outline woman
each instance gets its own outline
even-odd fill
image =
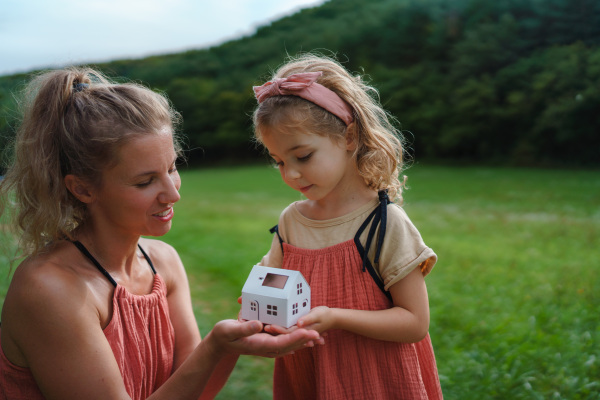
[[[14,161],[0,187],[0,198],[5,210],[10,196],[14,195],[15,207],[9,214],[20,231],[19,247],[25,259],[16,270],[7,294],[1,316],[0,399],[191,399],[214,396],[224,384],[240,354],[283,355],[321,341],[317,332],[302,329],[288,335],[273,336],[263,333],[261,322],[220,321],[202,341],[194,318],[185,270],[175,250],[164,242],[140,237],[163,235],[169,231],[181,183],[175,164],[180,150],[174,131],[179,117],[163,96],[136,84],[113,84],[95,70],[70,68],[46,73],[35,78],[27,87],[23,118],[17,134]]]

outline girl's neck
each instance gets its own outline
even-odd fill
[[[370,202],[378,197],[378,193],[363,184],[352,188],[351,190],[339,191],[335,194],[331,194],[326,198],[319,200],[305,200],[298,204],[298,209],[302,215],[310,219],[317,220],[324,220],[331,219],[343,216],[352,212]]]

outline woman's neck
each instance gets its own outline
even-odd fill
[[[133,271],[138,264],[138,251],[137,246],[140,236],[124,238],[114,235],[114,232],[109,234],[105,234],[94,229],[93,226],[86,226],[76,233],[76,240],[80,241],[109,273],[125,277],[134,275]]]

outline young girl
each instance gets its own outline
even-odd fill
[[[402,183],[398,178],[398,169],[403,159],[401,141],[387,114],[370,95],[377,93],[357,76],[353,76],[334,60],[308,54],[292,60],[278,70],[272,80],[254,89],[259,105],[254,114],[255,134],[278,166],[285,183],[305,196],[306,200],[295,202],[282,211],[270,251],[262,260],[263,265],[301,271],[311,287],[313,310],[297,322],[299,327],[328,333],[325,345],[301,351],[276,360],[274,376],[274,399],[440,399],[442,395],[433,351],[428,332],[429,322],[428,296],[424,279],[438,258],[424,242],[402,208],[389,200],[401,202]],[[276,334],[286,331],[280,327],[271,326],[266,329]]]

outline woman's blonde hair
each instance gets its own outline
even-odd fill
[[[137,135],[154,134],[168,128],[173,131],[175,148],[179,155],[181,148],[174,134],[181,118],[165,97],[143,86],[133,83],[116,84],[110,81],[99,72],[89,68],[78,68],[74,67],[42,73],[34,77],[22,93],[21,109],[22,119],[18,127],[14,144],[13,160],[0,186],[0,216],[10,208],[5,216],[11,223],[11,227],[19,239],[17,256],[21,257],[36,254],[60,239],[72,239],[74,230],[86,221],[86,208],[65,187],[64,176],[72,174],[94,185],[101,185],[102,171],[117,164],[119,147]]]
[[[378,92],[374,87],[368,85],[359,75],[353,76],[338,62],[332,58],[308,53],[289,59],[287,63],[280,67],[270,80],[287,77],[292,74],[308,72],[323,72],[316,81],[334,92],[352,107],[356,128],[354,140],[357,147],[355,153],[358,170],[368,187],[378,191],[387,188],[390,199],[401,203],[405,177],[399,180],[399,173],[403,164],[403,139],[401,133],[395,126],[395,119],[380,106]],[[253,115],[255,137],[260,143],[262,134],[267,130],[275,128],[279,131],[291,132],[295,129],[301,128],[322,136],[330,136],[345,137],[347,129],[342,120],[320,107],[298,96],[274,96],[267,99],[258,106]]]

